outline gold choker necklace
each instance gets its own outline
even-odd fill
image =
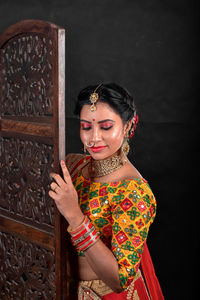
[[[95,160],[92,158],[90,159],[89,170],[90,177],[94,178],[99,177],[101,177],[109,174],[117,170],[123,166],[126,162],[125,160],[123,163],[121,156],[119,155],[115,155],[113,156],[105,159],[99,160]]]

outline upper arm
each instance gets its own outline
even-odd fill
[[[135,276],[139,267],[142,255],[144,242],[145,242],[148,234],[150,224],[153,222],[156,211],[156,201],[149,187],[146,183],[139,185],[135,184],[132,190],[127,190],[121,193],[121,195],[114,195],[111,202],[112,220],[113,223],[112,228],[112,251],[118,261],[120,282],[123,288],[127,288]]]

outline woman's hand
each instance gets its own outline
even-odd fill
[[[55,173],[50,173],[51,177],[56,181],[51,183],[51,189],[49,192],[49,196],[54,199],[56,205],[61,214],[65,217],[69,224],[70,224],[71,228],[75,228],[79,226],[82,222],[84,218],[84,216],[82,212],[78,203],[78,196],[71,179],[71,177],[67,168],[64,161],[61,160],[61,166],[63,174],[64,179],[62,179],[60,175]]]

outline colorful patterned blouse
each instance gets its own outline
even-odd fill
[[[152,192],[147,182],[143,179],[137,179],[125,180],[109,183],[92,182],[83,177],[80,169],[73,179],[73,183],[77,191],[79,197],[80,205],[82,212],[89,217],[91,221],[99,232],[101,240],[110,248],[117,260],[119,265],[119,274],[121,286],[125,289],[129,286],[138,270],[143,250],[143,245],[146,240],[149,228],[154,219],[156,211],[156,201]],[[79,255],[84,255],[83,253],[79,253]]]

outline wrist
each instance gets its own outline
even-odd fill
[[[70,227],[72,231],[73,230],[74,230],[80,226],[83,222],[85,217],[84,215],[81,211],[80,209],[80,211],[75,214],[75,215],[70,217],[67,219]]]
[[[72,230],[69,225],[68,229],[67,229],[71,236],[72,242],[72,243],[76,248],[79,251],[85,251],[97,242],[99,238],[99,234],[93,224],[92,224],[87,216],[85,216],[83,221],[81,225],[75,229],[73,230]]]

